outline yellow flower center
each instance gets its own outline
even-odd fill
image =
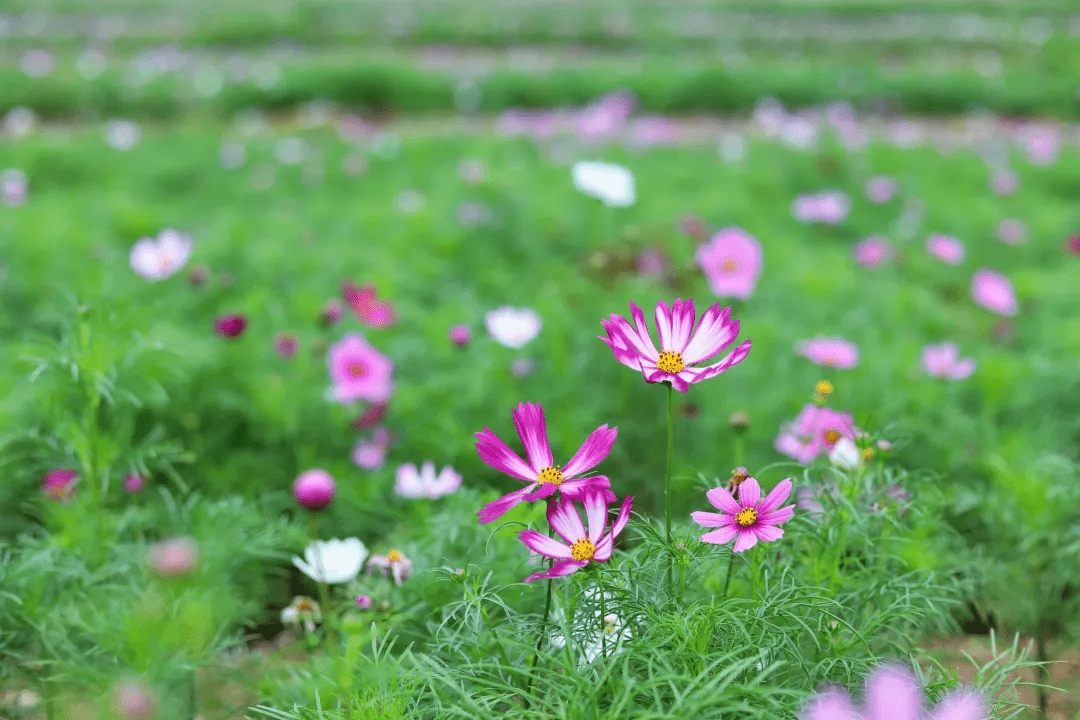
[[[314,605],[313,601],[308,598],[301,598],[296,604],[296,609],[299,611],[311,611],[314,609]]]
[[[359,378],[364,375],[366,370],[364,364],[357,362],[350,364],[348,369],[348,373],[351,377],[355,378]]]
[[[572,559],[576,561],[584,561],[591,560],[595,553],[595,545],[589,538],[584,538],[577,541],[571,545],[571,551]]]
[[[756,522],[758,515],[757,510],[753,508],[745,508],[736,515],[735,519],[738,525],[742,527],[748,527],[752,525]]]
[[[831,367],[838,364],[838,359],[836,355],[832,353],[829,353],[823,356],[822,361],[821,360],[822,365]]]
[[[721,265],[721,270],[724,272],[731,273],[737,271],[737,266],[736,261],[732,258],[726,258]]]
[[[863,451],[863,455],[864,461],[869,462],[873,456],[873,450],[870,448],[865,448]]]
[[[834,389],[832,384],[826,380],[821,380],[815,386],[815,393],[820,396],[827,398],[832,394]]]
[[[387,558],[390,562],[394,563],[401,562],[404,558],[401,552],[400,552],[395,549],[391,549],[387,554]]]
[[[658,369],[665,373],[672,374],[676,374],[680,372],[686,367],[681,353],[672,351],[664,351],[660,353],[657,363]]]
[[[559,487],[564,480],[564,477],[560,466],[550,466],[543,469],[539,474],[537,480],[538,484],[552,483]]]
[[[832,429],[825,431],[824,436],[826,441],[829,445],[833,445],[840,439],[842,435],[839,431]]]

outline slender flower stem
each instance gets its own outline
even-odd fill
[[[601,643],[602,657],[607,658],[606,630],[607,624],[606,615],[606,605],[604,589],[602,579],[602,572],[597,572],[597,582],[600,598],[601,621],[600,623]]]
[[[671,473],[673,457],[674,423],[674,405],[673,386],[669,382],[667,390],[668,395],[667,432],[667,448],[665,478],[665,538],[669,553],[669,561],[667,571],[667,581],[669,597],[674,597],[673,572],[675,558],[671,540],[671,504],[670,499]]]
[[[538,661],[539,653],[545,638],[550,611],[553,588],[553,581],[550,577],[547,581],[547,586],[545,606],[538,637],[530,667],[534,671]],[[534,676],[534,672],[530,672],[525,692],[526,696],[531,690]],[[553,537],[555,528],[549,527],[549,537]],[[523,699],[527,708],[528,706],[528,700],[527,697]],[[549,561],[549,570],[554,561],[553,559]]]
[[[722,598],[726,598],[728,591],[732,574],[735,558],[735,553],[732,551],[730,558],[723,591]]]

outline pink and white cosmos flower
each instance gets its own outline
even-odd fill
[[[931,344],[924,347],[921,356],[921,361],[924,369],[929,376],[953,380],[961,380],[970,376],[976,370],[976,361],[971,358],[960,359],[956,343],[947,342],[939,345]]]
[[[535,573],[523,579],[527,583],[539,579],[549,579],[565,576],[585,567],[591,562],[607,562],[612,555],[614,540],[624,529],[629,519],[633,499],[630,495],[624,498],[617,517],[609,532],[604,533],[608,520],[608,506],[614,499],[598,489],[592,489],[585,493],[583,502],[588,524],[588,531],[583,525],[577,509],[570,498],[563,496],[548,505],[547,518],[551,527],[564,542],[532,529],[520,532],[519,538],[530,550],[555,561],[549,570]]]
[[[738,500],[725,488],[719,487],[708,491],[706,495],[710,503],[722,513],[699,511],[691,513],[692,519],[701,526],[716,529],[701,535],[702,542],[714,544],[725,544],[735,539],[733,552],[742,552],[756,545],[758,541],[771,542],[780,539],[785,532],[777,526],[790,520],[794,512],[795,504],[779,507],[790,495],[793,482],[789,479],[782,480],[762,501],[760,486],[755,478],[750,477],[737,486]]]
[[[822,366],[840,369],[851,369],[858,365],[859,357],[859,350],[856,344],[841,338],[833,337],[817,337],[810,340],[799,341],[796,345],[796,352],[816,364]]]
[[[670,308],[663,300],[656,305],[655,317],[661,348],[657,349],[646,324],[642,310],[634,303],[630,303],[634,326],[621,316],[612,314],[608,320],[600,320],[608,336],[599,338],[612,349],[617,360],[632,369],[641,371],[648,383],[667,382],[682,393],[686,393],[690,385],[716,376],[744,360],[750,351],[751,341],[747,339],[717,363],[703,367],[694,367],[714,357],[735,341],[739,331],[739,322],[730,318],[730,306],[721,310],[719,302],[705,311],[695,329],[696,313],[693,300],[677,299]]]
[[[488,504],[478,512],[481,524],[486,524],[500,517],[513,507],[523,501],[530,502],[548,497],[557,492],[571,499],[581,499],[590,488],[597,488],[612,503],[616,497],[610,490],[610,482],[606,476],[580,477],[607,457],[616,439],[617,429],[603,425],[594,430],[575,454],[565,466],[555,465],[546,432],[546,423],[541,404],[520,403],[513,413],[514,423],[527,455],[527,462],[514,452],[487,427],[477,434],[476,449],[482,460],[492,467],[527,484],[524,488],[510,493]]]
[[[381,403],[387,401],[392,393],[393,387],[392,379],[393,363],[369,344],[360,333],[349,333],[331,347],[328,353],[328,366],[333,385],[331,395],[333,400],[346,404],[362,400],[374,403]]]

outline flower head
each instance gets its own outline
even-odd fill
[[[794,504],[779,508],[789,496],[792,489],[791,479],[782,480],[762,501],[760,486],[755,478],[749,477],[739,485],[737,490],[738,500],[725,488],[715,488],[707,492],[706,497],[713,506],[720,509],[720,513],[697,511],[691,513],[692,519],[701,526],[716,529],[702,535],[702,542],[724,545],[734,539],[733,552],[742,552],[754,546],[758,541],[771,542],[780,539],[784,534],[782,529],[777,526],[790,520],[794,512]]]
[[[959,265],[962,261],[965,255],[964,247],[960,241],[953,237],[941,234],[932,234],[927,238],[926,247],[927,252],[947,264],[952,265]]]
[[[283,359],[291,359],[296,353],[299,346],[299,342],[296,336],[290,333],[280,333],[275,337],[274,342],[275,352]]]
[[[600,320],[607,334],[599,338],[612,349],[617,360],[631,369],[640,370],[648,383],[670,382],[679,392],[687,392],[690,385],[716,376],[744,360],[751,348],[751,340],[745,341],[715,364],[702,367],[696,366],[714,357],[734,342],[739,332],[739,322],[730,320],[730,307],[721,310],[719,302],[704,312],[695,329],[696,312],[692,300],[677,299],[670,308],[663,300],[656,305],[655,317],[661,348],[657,350],[645,321],[642,310],[634,303],[630,303],[634,326],[619,315],[612,314],[608,320]]]
[[[362,610],[366,610],[371,608],[373,604],[372,598],[369,595],[364,594],[360,595],[356,595],[355,602],[358,608]]]
[[[147,557],[149,566],[159,575],[167,577],[173,577],[185,575],[195,570],[199,562],[198,546],[193,539],[185,537],[175,537],[154,544],[150,549]]]
[[[316,624],[321,622],[321,608],[317,602],[307,596],[295,596],[290,605],[282,609],[281,620],[283,624],[291,625],[298,628],[302,625],[306,631],[310,633],[315,631]]]
[[[800,341],[796,346],[796,352],[819,366],[831,367],[839,369],[851,369],[857,365],[859,360],[859,350],[856,344],[841,338],[831,337],[817,337],[810,340]]]
[[[806,194],[798,196],[792,206],[793,216],[802,222],[819,222],[827,224],[837,224],[846,218],[850,210],[850,200],[846,194],[838,191],[828,191],[815,194]]]
[[[863,267],[870,269],[875,269],[887,263],[893,258],[894,252],[891,244],[881,236],[872,236],[856,244],[853,249],[853,256],[857,263]]]
[[[362,400],[379,403],[387,401],[392,393],[393,385],[391,377],[393,370],[393,363],[368,343],[360,333],[350,333],[329,348],[328,359],[329,373],[334,384],[330,395],[335,401],[346,404]]]
[[[215,323],[215,327],[219,335],[227,339],[234,339],[240,336],[246,328],[247,323],[245,316],[238,314],[227,314],[216,319]]]
[[[389,572],[395,584],[400,587],[404,579],[408,578],[412,570],[412,561],[406,557],[398,550],[392,549],[385,555],[372,555],[368,562],[368,573],[372,572],[376,568],[380,570],[384,576]]]
[[[930,376],[955,380],[965,379],[973,373],[976,367],[975,359],[969,358],[959,359],[956,343],[947,342],[939,345],[928,345],[924,347],[921,356],[921,361],[924,369]]]
[[[331,299],[326,302],[320,313],[319,320],[319,324],[329,327],[335,325],[341,320],[343,313],[343,307],[341,301],[335,299]]]
[[[706,275],[713,293],[721,297],[734,297],[745,301],[751,296],[762,271],[762,250],[759,242],[740,228],[730,227],[716,233],[709,242],[700,246],[696,252],[696,261]]]
[[[299,505],[312,510],[318,510],[326,507],[331,503],[335,495],[336,487],[332,476],[324,470],[318,469],[313,469],[301,473],[296,479],[293,486],[293,495]]]
[[[303,559],[294,555],[292,563],[313,581],[329,584],[340,584],[349,582],[357,576],[368,553],[364,544],[358,538],[352,537],[343,540],[335,539],[324,541],[312,541],[305,550]]]
[[[342,293],[346,302],[362,323],[375,328],[383,328],[391,326],[396,322],[396,313],[392,305],[387,301],[378,299],[376,286],[369,284],[359,286],[347,280],[342,283]]]
[[[1012,283],[1004,276],[992,270],[983,268],[976,271],[972,277],[971,288],[972,299],[979,305],[999,315],[1009,317],[1016,316],[1019,312],[1019,306]]]
[[[70,499],[74,490],[74,482],[78,476],[78,472],[72,469],[55,469],[46,474],[42,482],[42,489],[44,494],[58,501],[65,502]]]
[[[137,493],[142,490],[146,483],[146,479],[142,475],[135,473],[131,473],[123,480],[123,487],[125,491],[131,494]]]
[[[192,251],[192,241],[190,237],[171,229],[165,229],[160,232],[156,239],[142,238],[132,248],[129,258],[130,267],[138,274],[148,281],[158,281],[166,279],[178,271],[187,263]]]
[[[997,227],[997,231],[999,239],[1007,244],[1013,245],[1021,243],[1025,237],[1026,231],[1025,225],[1019,220],[1012,218],[1001,219]]]
[[[782,426],[780,432],[774,442],[775,449],[803,464],[809,463],[822,453],[830,453],[842,438],[853,440],[857,437],[858,431],[850,414],[838,412],[826,407],[808,404],[803,409],[795,420]]]
[[[609,532],[604,534],[608,521],[609,494],[597,489],[591,489],[582,496],[588,524],[587,532],[582,522],[578,510],[571,499],[565,495],[548,504],[547,517],[550,526],[564,543],[535,530],[526,530],[519,533],[519,538],[531,551],[555,560],[550,570],[535,573],[525,578],[524,582],[531,582],[537,579],[562,577],[585,567],[591,562],[607,562],[612,555],[614,540],[622,532],[628,521],[634,499],[630,496],[624,498],[617,517]]]
[[[478,514],[482,524],[493,521],[522,501],[529,502],[548,497],[557,492],[572,499],[581,499],[589,488],[600,488],[611,503],[615,497],[610,490],[610,482],[606,476],[581,477],[601,462],[609,454],[617,436],[617,429],[602,425],[593,431],[566,465],[556,465],[547,437],[546,421],[540,404],[522,403],[512,412],[515,426],[526,452],[527,462],[515,453],[487,427],[476,434],[476,450],[484,462],[497,470],[526,483],[525,487],[510,493],[486,505]]]
[[[828,454],[829,459],[833,466],[846,471],[854,471],[864,466],[864,457],[853,439],[846,437],[841,437],[835,444]]]
[[[451,327],[449,331],[449,339],[455,346],[462,347],[468,344],[471,338],[471,331],[467,325],[458,324]]]
[[[865,189],[865,194],[868,200],[873,203],[880,204],[888,202],[896,195],[898,188],[897,182],[893,178],[886,176],[876,176],[871,178],[866,182]]]
[[[112,708],[119,719],[126,720],[150,720],[157,715],[157,702],[154,694],[149,687],[139,680],[130,679],[121,682],[114,689],[112,693]]]
[[[504,306],[488,312],[485,318],[485,324],[488,332],[499,344],[512,349],[520,349],[529,343],[539,334],[542,324],[539,314],[533,309]]]
[[[613,207],[630,207],[636,200],[636,192],[634,178],[629,170],[619,165],[601,162],[577,162],[572,168],[572,178],[575,188],[580,192],[600,200],[606,205]]]
[[[0,173],[0,202],[9,207],[17,207],[25,203],[28,192],[28,183],[26,174],[18,169],[8,169]]]
[[[461,486],[462,478],[452,467],[446,466],[436,475],[435,464],[429,461],[424,463],[418,471],[416,465],[411,463],[399,466],[396,471],[395,486],[395,493],[402,497],[411,498],[424,498],[435,499],[453,493]]]
[[[1067,252],[1076,256],[1080,256],[1080,234],[1076,234],[1068,239],[1065,246]]]
[[[361,438],[357,440],[352,452],[352,460],[358,467],[368,470],[376,470],[382,467],[386,460],[386,456],[393,439],[387,428],[379,427],[373,431],[371,438]]]

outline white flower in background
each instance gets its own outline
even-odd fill
[[[294,556],[293,564],[312,580],[328,584],[341,584],[353,580],[359,573],[368,554],[366,547],[358,538],[354,538],[313,541],[305,550],[304,559]]]
[[[574,628],[571,633],[576,646],[576,650],[580,652],[579,667],[585,667],[603,654],[605,644],[608,657],[625,650],[623,645],[632,639],[632,631],[623,619],[615,613],[606,613],[601,624],[601,613],[597,609],[593,614],[593,619],[586,628]],[[561,633],[552,635],[550,643],[553,648],[563,648],[566,644],[566,638]],[[563,614],[560,607],[553,616],[556,626],[561,625]],[[605,593],[605,600],[613,599],[610,594]]]
[[[138,123],[127,120],[112,120],[105,124],[105,132],[106,142],[114,149],[121,151],[128,151],[132,149],[139,143],[142,133],[141,127]]]
[[[423,463],[418,471],[416,465],[411,463],[399,466],[396,471],[395,486],[395,492],[400,496],[408,498],[424,498],[435,499],[452,493],[460,488],[463,477],[450,466],[446,466],[436,475],[435,463],[428,461]]]
[[[606,205],[616,207],[629,207],[636,202],[636,194],[634,178],[628,169],[617,164],[598,162],[584,162],[576,162],[572,168],[572,179],[577,190],[585,194],[600,200]]]
[[[834,466],[844,470],[850,471],[859,469],[862,465],[862,455],[858,448],[850,438],[842,437],[837,441],[829,455],[829,459]]]
[[[190,237],[171,229],[166,229],[161,231],[156,239],[142,238],[132,248],[129,259],[131,268],[147,281],[159,281],[167,278],[182,268],[187,262],[192,251],[192,241]]]
[[[306,632],[314,632],[316,624],[321,622],[321,610],[318,604],[310,598],[297,595],[289,605],[281,610],[281,623],[298,627],[302,622]]]
[[[505,306],[489,312],[485,318],[485,324],[488,332],[499,344],[512,349],[520,349],[533,340],[539,333],[542,325],[541,318],[536,311],[526,308],[516,308]]]

